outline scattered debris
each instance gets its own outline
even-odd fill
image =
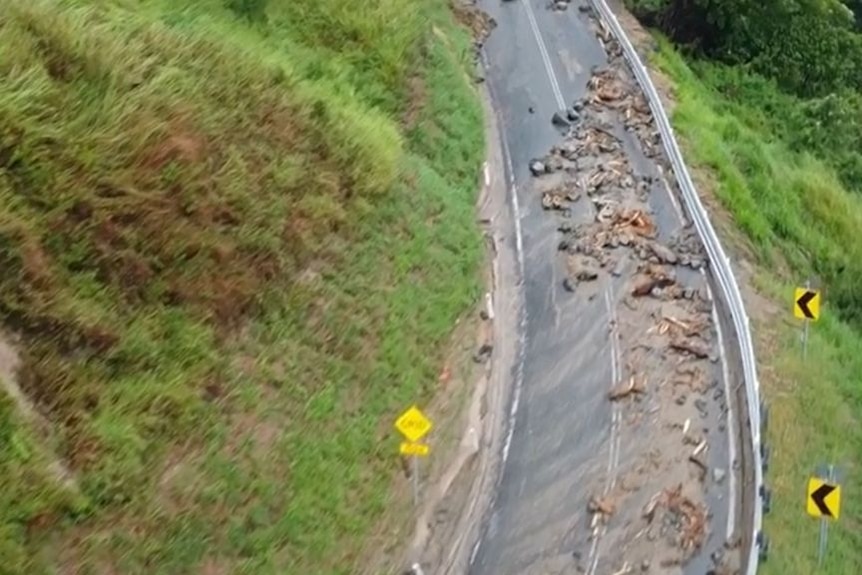
[[[703,481],[708,473],[708,467],[705,462],[703,462],[700,458],[695,455],[692,455],[687,458],[699,468],[701,472],[700,476],[700,480]]]
[[[680,339],[672,340],[669,345],[671,349],[687,353],[699,359],[707,359],[710,355],[710,350],[703,344]]]
[[[598,514],[609,517],[615,513],[616,508],[613,502],[608,497],[597,497],[593,496],[588,503],[588,512],[598,515]]]
[[[530,170],[533,175],[537,177],[546,173],[546,166],[540,160],[535,160],[530,163]]]
[[[477,47],[481,47],[491,32],[497,25],[496,21],[485,12],[469,2],[461,0],[450,3],[456,17],[462,24],[469,28],[476,43]]]
[[[552,120],[552,124],[559,127],[563,128],[567,128],[571,126],[571,123],[566,116],[565,112],[558,112],[553,113]]]
[[[657,257],[660,263],[672,264],[676,264],[678,260],[677,256],[673,251],[657,242],[650,243],[650,248],[655,256]]]
[[[645,277],[643,278],[636,284],[631,293],[634,297],[643,297],[649,295],[654,295],[655,290],[659,290],[673,285],[676,283],[674,278],[667,274],[662,273]]]
[[[473,358],[474,362],[479,363],[485,363],[489,359],[491,355],[493,350],[493,346],[491,344],[485,343],[474,353]]]
[[[706,511],[705,506],[697,504],[682,494],[682,483],[675,488],[664,492],[662,500],[662,504],[670,516],[670,524],[677,532],[678,538],[677,543],[684,552],[689,552],[700,548],[706,537]]]
[[[574,293],[581,284],[632,274],[619,301],[618,338],[626,339],[624,360],[628,376],[608,392],[608,399],[624,411],[622,420],[638,426],[636,433],[645,433],[643,441],[656,441],[655,448],[643,456],[634,481],[619,479],[624,493],[630,485],[659,490],[641,511],[648,525],[628,541],[640,540],[636,547],[650,544],[649,554],[620,557],[614,575],[642,572],[684,564],[705,541],[709,512],[700,499],[703,489],[693,477],[687,485],[661,490],[671,469],[686,477],[695,464],[702,481],[725,482],[727,470],[709,468],[705,454],[714,436],[692,424],[693,409],[706,414],[707,401],[721,401],[709,387],[713,373],[706,370],[704,360],[715,358],[710,302],[705,299],[685,268],[702,269],[708,258],[691,224],[670,238],[659,236],[657,217],[648,205],[652,192],[676,184],[672,169],[663,156],[660,138],[648,104],[622,58],[622,49],[605,26],[597,22],[597,33],[609,55],[609,66],[593,70],[585,96],[553,114],[552,124],[564,130],[566,136],[543,157],[532,160],[528,168],[535,178],[536,199],[551,217],[559,218],[560,241],[556,245],[567,266],[562,288]],[[613,514],[623,515],[627,510],[605,498],[591,498],[587,506],[592,515],[593,537],[600,521]],[[646,172],[640,163],[629,160],[628,150],[633,139],[659,167],[657,172]],[[565,10],[571,2],[567,0],[548,0],[549,9]],[[657,432],[668,419],[679,422],[670,431]],[[583,299],[594,297],[597,289],[584,289]],[[647,374],[658,383],[647,393]],[[587,13],[592,9],[584,3],[578,9]],[[662,548],[654,552],[656,541]]]
[[[646,383],[643,379],[639,381],[633,375],[628,381],[617,386],[609,392],[608,396],[611,401],[616,401],[634,394],[644,394],[646,391]]]

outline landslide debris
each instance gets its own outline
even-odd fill
[[[622,60],[620,47],[601,26],[597,32],[609,55],[609,66],[592,71],[585,97],[573,103],[569,112],[553,122],[566,130],[562,141],[529,165],[539,202],[557,220],[560,239],[557,247],[564,260],[567,273],[563,286],[575,295],[583,283],[592,285],[591,295],[599,285],[621,285],[621,300],[614,320],[624,368],[618,381],[612,383],[607,397],[624,421],[622,442],[632,455],[620,461],[616,473],[625,475],[624,489],[631,495],[622,501],[596,497],[590,500],[589,540],[598,536],[597,517],[606,528],[614,571],[630,572],[633,566],[652,565],[664,568],[684,565],[703,551],[710,534],[710,503],[705,489],[711,485],[723,485],[730,470],[715,463],[710,446],[723,441],[724,419],[728,406],[715,363],[719,359],[710,296],[703,272],[708,266],[707,255],[690,224],[670,213],[655,213],[653,197],[676,189],[672,172],[662,153],[661,141],[647,102]],[[736,554],[725,553],[725,564],[738,563]]]

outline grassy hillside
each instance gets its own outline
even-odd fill
[[[771,467],[766,479],[774,492],[772,513],[766,518],[766,529],[773,545],[763,573],[828,573],[837,575],[862,572],[862,507],[860,471],[862,460],[862,385],[862,335],[857,327],[844,321],[833,304],[837,284],[848,281],[860,249],[858,230],[862,229],[862,201],[857,191],[844,188],[828,150],[806,149],[792,137],[791,122],[805,113],[807,104],[777,91],[774,84],[736,69],[698,61],[685,61],[667,42],[663,42],[653,62],[674,81],[677,102],[673,122],[683,142],[688,163],[713,177],[717,195],[746,236],[759,264],[758,284],[761,291],[779,305],[780,314],[757,325],[760,368],[764,394],[771,406],[768,440],[772,448]],[[826,561],[823,570],[816,568],[818,523],[805,514],[804,503],[806,480],[819,464],[832,462],[844,471],[841,521],[830,528]],[[818,275],[824,281],[825,305],[821,321],[812,326],[807,361],[801,360],[800,325],[791,318],[792,287],[803,284],[808,275]],[[762,317],[758,310],[748,310]]]
[[[21,354],[20,384],[44,420],[26,419],[10,398],[0,394],[0,572],[38,574],[64,568],[77,573],[349,573],[364,535],[381,512],[388,480],[398,466],[390,444],[391,418],[405,403],[430,394],[442,346],[456,318],[477,295],[480,242],[473,223],[473,195],[483,146],[481,111],[466,72],[470,62],[469,37],[456,27],[445,0],[368,0],[360,5],[336,0],[58,0],[0,0],[0,315]],[[77,488],[63,488],[48,469],[54,455],[71,469]]]

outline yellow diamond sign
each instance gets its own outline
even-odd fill
[[[396,420],[395,425],[396,429],[403,434],[405,438],[411,442],[416,442],[426,435],[431,429],[433,425],[431,421],[414,405],[406,411]]]

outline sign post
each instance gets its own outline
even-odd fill
[[[802,349],[803,361],[807,356],[807,345],[810,321],[818,321],[820,313],[820,292],[810,288],[811,280],[807,280],[804,288],[796,288],[794,296],[794,301],[793,310],[795,317],[804,320],[804,324],[802,338]]]
[[[425,444],[418,443],[431,429],[433,425],[431,421],[414,405],[404,412],[395,422],[395,428],[409,441],[400,443],[400,454],[412,457],[412,478],[414,506],[418,505],[419,487],[419,465],[418,458],[427,456],[431,448]]]
[[[829,464],[825,480],[821,477],[811,477],[808,484],[806,508],[809,515],[820,519],[820,529],[818,547],[818,567],[822,566],[824,560],[828,536],[828,519],[837,520],[840,514],[841,487],[836,481],[834,464]]]

